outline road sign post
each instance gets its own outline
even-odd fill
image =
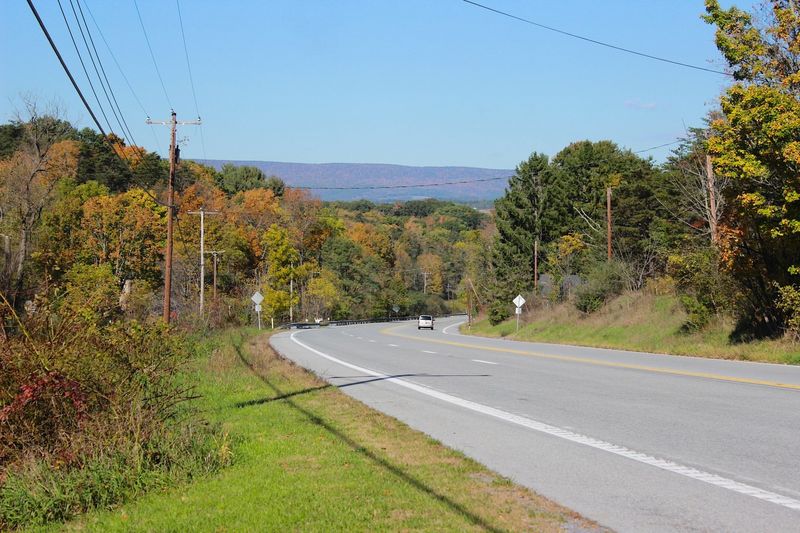
[[[261,314],[262,308],[261,303],[264,299],[263,295],[257,290],[251,297],[251,301],[255,304],[255,309],[257,316],[258,325],[258,329],[261,330]]]
[[[526,301],[520,293],[512,300],[516,307],[515,311],[516,317],[516,331],[518,334],[519,328],[519,320],[522,310],[522,306]]]

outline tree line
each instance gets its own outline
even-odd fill
[[[797,66],[800,62],[800,15],[790,2],[771,0],[758,18],[737,8],[722,9],[716,0],[706,0],[705,20],[716,27],[716,44],[728,62],[734,83],[721,96],[718,108],[709,114],[703,127],[691,129],[665,165],[658,165],[608,141],[573,143],[551,158],[536,152],[518,166],[503,198],[495,202],[497,232],[492,249],[493,300],[490,317],[495,324],[510,316],[509,301],[517,290],[534,291],[535,248],[541,250],[539,257],[544,272],[558,281],[576,273],[586,281],[575,290],[576,306],[589,313],[626,288],[635,290],[654,282],[673,283],[687,312],[687,329],[702,328],[714,313],[730,313],[738,319],[733,339],[800,334],[800,75]],[[606,258],[606,193],[612,195],[612,262]],[[562,289],[553,297],[564,298]]]
[[[263,314],[277,321],[372,317],[426,312],[449,313],[460,293],[468,266],[480,261],[491,224],[488,216],[467,206],[430,199],[393,204],[375,204],[366,201],[323,203],[307,191],[287,187],[281,179],[265,175],[257,168],[226,165],[220,170],[191,161],[181,161],[176,174],[176,222],[173,280],[173,314],[194,321],[198,306],[200,220],[190,212],[202,209],[219,213],[205,218],[205,249],[219,252],[216,277],[209,258],[204,281],[211,294],[208,319],[228,323],[247,320],[250,293],[258,289],[265,297]],[[5,240],[0,266],[0,290],[16,310],[36,303],[36,299],[80,283],[88,291],[102,285],[122,293],[118,301],[109,304],[142,321],[160,313],[165,238],[167,161],[139,147],[127,146],[118,138],[105,139],[90,129],[77,130],[51,110],[40,111],[35,102],[27,103],[27,117],[0,126],[0,232]]]

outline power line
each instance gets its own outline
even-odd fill
[[[64,61],[60,52],[52,39],[32,1],[33,0],[26,0],[39,25],[57,57],[61,65],[90,115],[98,129],[104,136],[106,136],[105,132],[76,82],[72,74]]]
[[[165,97],[170,108],[173,109],[173,107],[170,100],[154,54],[139,8],[137,0],[133,0],[141,27],[147,44],[148,49],[162,88]]]
[[[651,151],[665,147],[677,144],[682,142],[684,141],[680,139],[671,142],[636,151],[633,151],[634,154],[643,153]]]
[[[395,189],[416,188],[429,187],[486,182],[508,179],[512,176],[502,176],[500,177],[486,178],[471,180],[464,180],[440,182],[421,184],[387,185],[383,186],[376,185],[360,186],[337,187],[319,186],[291,186],[295,189],[318,190],[365,190],[388,189]]]
[[[419,188],[430,187],[487,182],[510,179],[513,176],[502,176],[490,178],[437,182],[422,184],[384,185],[349,186],[345,187],[315,186],[292,186],[290,188],[308,190],[367,190],[390,189],[396,189]],[[676,140],[671,142],[652,147],[629,152],[633,154],[643,153],[683,142],[680,140]],[[606,162],[608,159],[592,162],[595,164]]]
[[[192,72],[185,35],[180,5],[180,1],[176,0],[176,4],[177,8],[182,38],[185,55],[189,77],[196,113],[200,120],[200,115]],[[201,143],[204,159],[207,159],[202,123],[201,123],[200,127]]]
[[[471,0],[461,0],[464,2],[491,12],[537,27],[553,32],[601,46],[609,48],[626,53],[657,61],[693,69],[731,77],[730,73],[696,65],[686,63],[657,56],[631,49],[615,45],[573,33],[553,27],[481,4]]]
[[[108,136],[71,73],[62,56],[34,5],[32,0],[26,0],[29,6],[38,23],[60,63],[71,82],[73,87],[90,115],[94,123],[102,135],[104,142],[109,145],[113,152],[135,177],[135,173],[131,167],[129,161],[121,156],[110,142]],[[140,186],[151,199],[161,205],[165,205],[154,197],[145,187],[140,185]],[[134,155],[138,156],[139,162],[144,158],[135,150]]]
[[[109,120],[105,113],[105,112],[89,75],[73,34],[62,5],[61,0],[57,0],[63,18],[72,42],[92,92],[103,116],[110,131],[113,133],[113,129]]]
[[[121,66],[111,48],[93,14],[87,2],[86,4],[86,9],[89,14],[105,45],[108,51],[119,71],[129,89],[140,108],[147,117],[151,116],[147,112],[138,96],[124,72]]]
[[[109,54],[117,67],[121,76],[125,82],[133,97],[142,111],[146,118],[151,117],[143,105],[141,100],[129,80],[121,66],[95,18],[87,2],[85,5],[87,11],[103,41]],[[160,142],[153,126],[151,124],[150,129],[159,153],[163,151]]]
[[[75,1],[69,0],[72,12],[79,29],[82,40],[89,56],[96,76],[101,86],[103,92],[119,127],[119,131],[132,142],[130,134],[126,127],[124,117],[120,120],[121,111],[118,113],[109,95],[109,91],[113,96],[113,92],[106,76],[95,47],[87,25],[84,33],[84,29],[75,7]],[[86,37],[88,32],[92,47],[90,48]],[[81,16],[84,26],[86,22],[81,9]],[[97,61],[95,61],[95,55],[97,55]],[[101,77],[101,70],[104,75]],[[91,52],[94,48],[94,54]],[[99,63],[100,69],[97,68]]]
[[[133,145],[137,145],[123,113],[119,105],[112,87],[106,73],[101,59],[94,42],[92,34],[85,17],[81,4],[81,0],[76,0],[83,24],[85,28],[102,73],[114,103],[121,119],[129,140]]]

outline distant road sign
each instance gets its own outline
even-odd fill
[[[513,302],[517,308],[520,308],[527,301],[522,297],[521,293],[514,298]]]
[[[514,314],[520,315],[522,312],[522,308],[520,307],[516,307],[516,313]]]
[[[393,305],[392,308],[393,312],[397,313],[400,309],[401,308],[397,305]]]
[[[251,297],[251,299],[257,306],[260,305],[264,298],[262,294],[258,291],[256,291]]]
[[[260,304],[256,304],[255,306],[255,310],[258,314],[259,313],[262,311],[262,306]]]

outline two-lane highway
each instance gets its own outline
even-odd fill
[[[437,320],[437,331],[417,330],[415,322],[337,327],[281,333],[272,337],[273,348],[365,403],[403,421],[509,477],[609,527],[623,531],[800,531],[800,367],[680,357],[471,337],[456,334],[458,319]]]

